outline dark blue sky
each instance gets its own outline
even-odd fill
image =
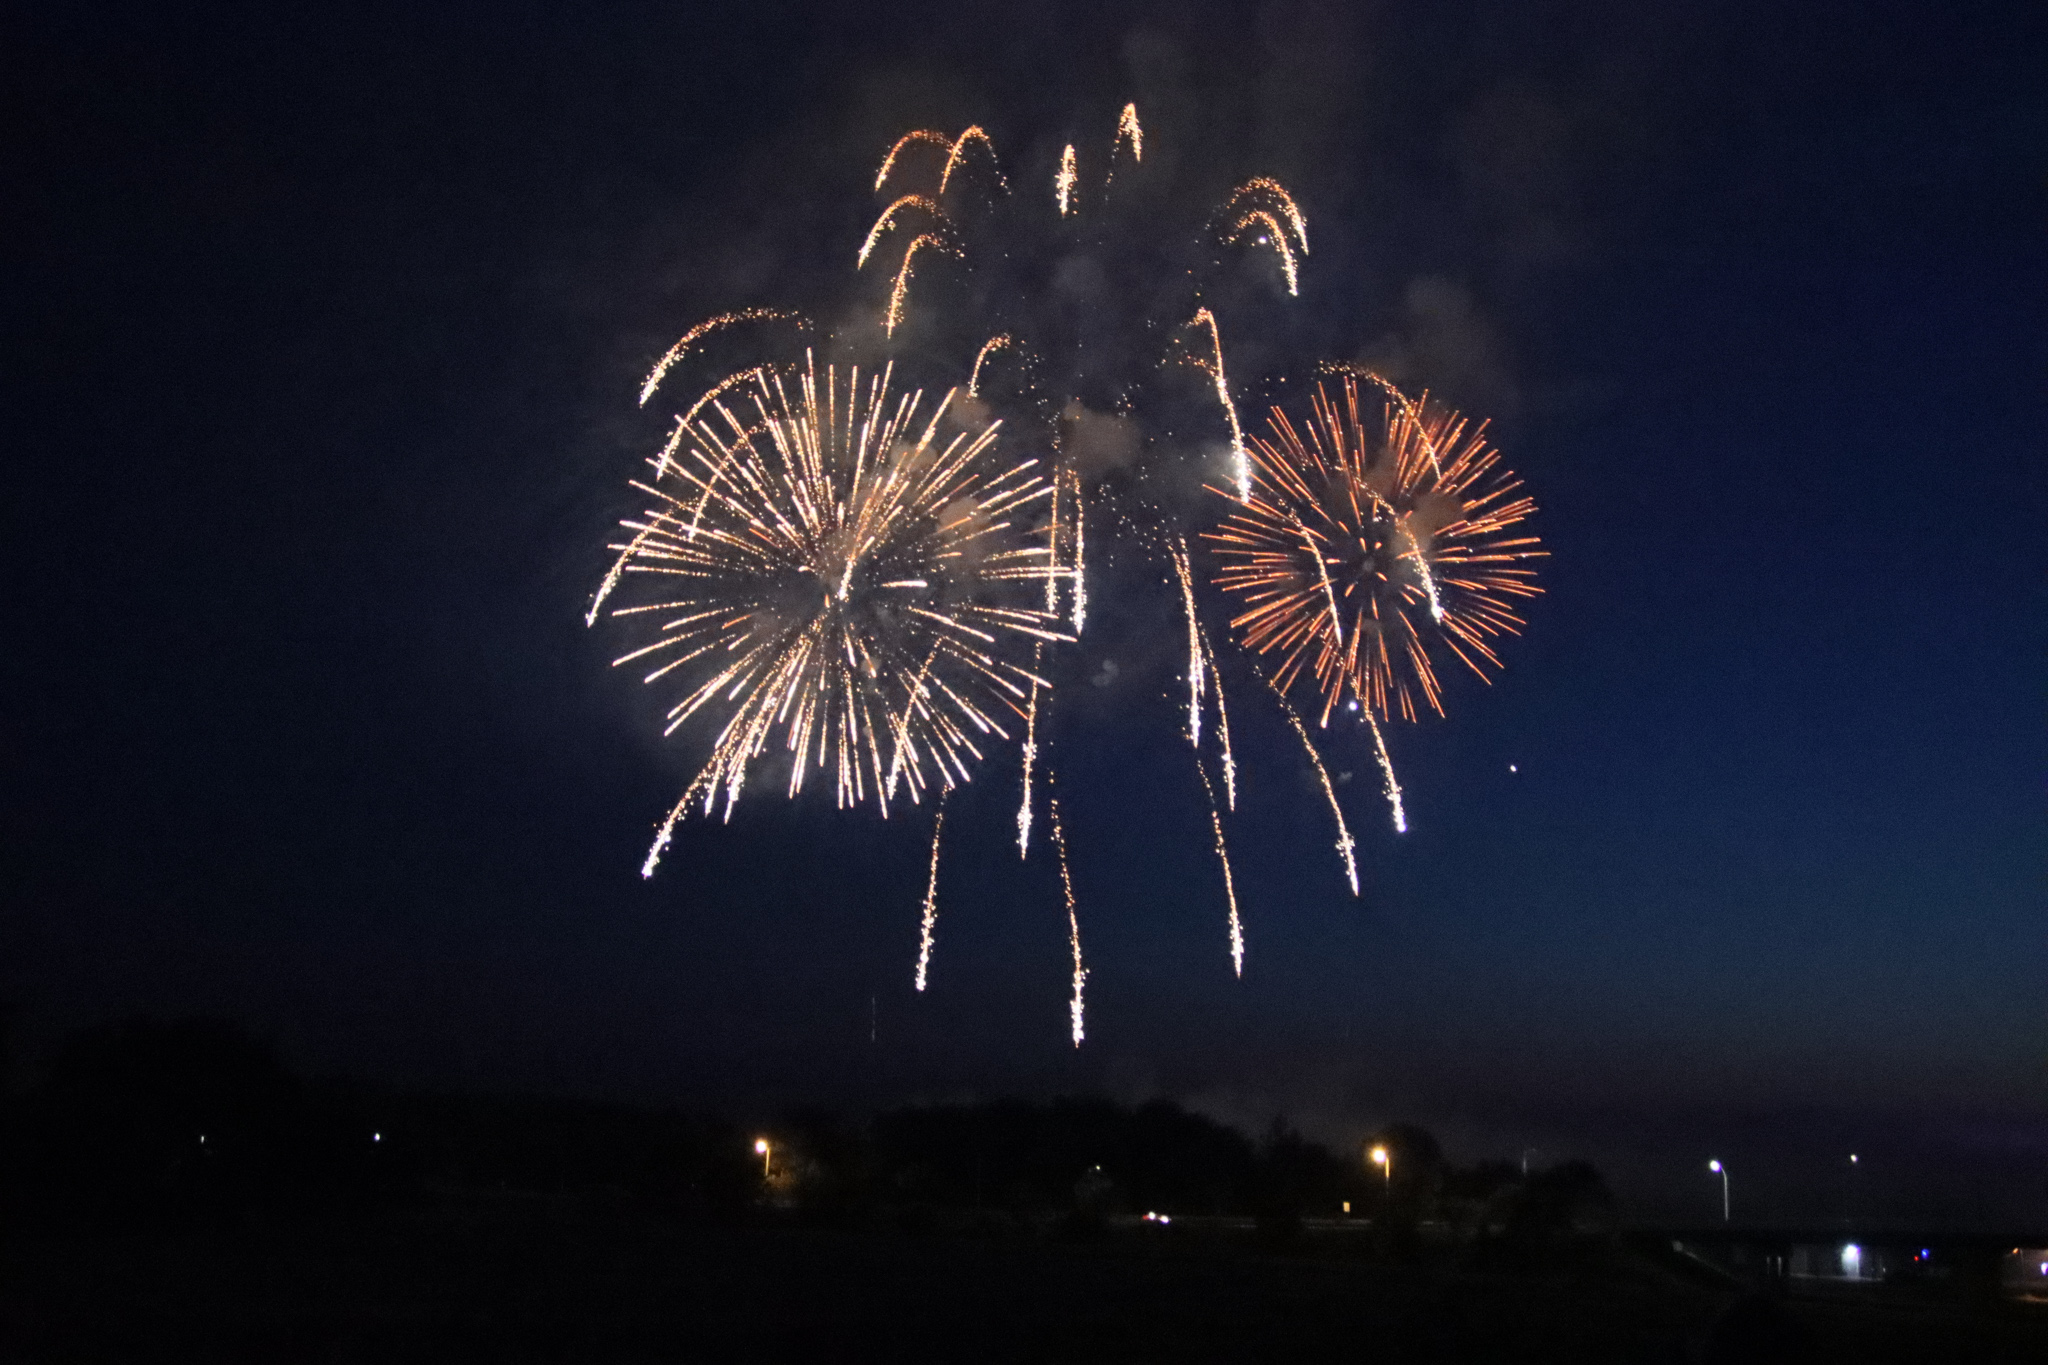
[[[2043,551],[2048,182],[2043,20],[2021,8],[1694,6],[1682,20],[1624,6],[1274,6],[899,13],[885,23],[806,9],[334,9],[317,18],[150,8],[8,20],[5,550],[9,582],[1,983],[29,1038],[135,1010],[225,1012],[277,1038],[301,1064],[410,1080],[756,1106],[1079,1088],[1174,1095],[1251,1124],[1281,1110],[1332,1139],[1388,1117],[1421,1117],[1468,1157],[1539,1147],[1603,1159],[1643,1201],[1681,1209],[1710,1147],[1804,1211],[1835,1148],[1950,1153],[1976,1184],[1917,1186],[2044,1216]],[[1092,976],[1088,1048],[1064,1044],[1064,935],[1051,868],[1006,854],[1014,762],[955,803],[933,991],[909,991],[927,824],[759,802],[726,827],[687,828],[654,883],[636,876],[647,835],[685,769],[580,618],[628,472],[651,435],[630,400],[651,358],[706,312],[828,290],[861,230],[862,176],[898,130],[979,121],[1017,151],[1102,127],[1135,95],[1157,145],[1294,186],[1317,234],[1300,305],[1263,345],[1378,358],[1480,412],[1541,502],[1548,588],[1497,687],[1455,687],[1450,718],[1393,734],[1414,832],[1389,832],[1361,749],[1334,743],[1367,894],[1344,895],[1320,803],[1284,730],[1240,688],[1247,808],[1231,830],[1251,946],[1246,980],[1229,979],[1215,870],[1146,602],[1107,603],[1101,652],[1147,683],[1072,705],[1057,729]]]

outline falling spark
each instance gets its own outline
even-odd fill
[[[690,329],[665,354],[644,381],[638,403],[644,407],[671,368],[682,359],[696,342],[715,331],[747,321],[786,319],[796,321],[801,328],[809,324],[800,314],[765,308],[752,308],[711,318]]]
[[[1185,542],[1177,538],[1171,550],[1171,560],[1181,588],[1188,638],[1188,661],[1186,675],[1189,691],[1187,732],[1192,744],[1199,750],[1201,727],[1202,702],[1207,674],[1193,589],[1193,580]]]
[[[946,793],[942,793],[935,815],[927,890],[922,912],[921,941],[915,976],[915,989],[921,993],[926,990],[928,970],[933,947],[936,916],[936,892],[944,817]]]
[[[1369,708],[1363,713],[1373,736],[1376,754],[1383,778],[1383,791],[1389,803],[1393,824],[1397,833],[1407,833],[1407,825],[1401,792],[1381,728]]]
[[[1215,797],[1215,792],[1203,763],[1197,753],[1196,764],[1208,801],[1216,850],[1222,870],[1229,913],[1229,935],[1235,975],[1242,978],[1244,950],[1244,937],[1234,885],[1234,878],[1227,851],[1222,824]]]
[[[1212,359],[1206,362],[1198,358],[1194,363],[1212,378],[1217,396],[1227,418],[1231,430],[1235,480],[1240,501],[1250,496],[1250,469],[1243,435],[1236,409],[1230,395],[1225,371],[1220,333],[1214,314],[1206,306],[1199,309],[1188,325],[1208,327],[1212,346]]]
[[[1280,260],[1290,296],[1298,296],[1298,267],[1293,250],[1279,221],[1265,210],[1252,210],[1238,221],[1227,241],[1233,244],[1242,238],[1245,232],[1255,226],[1263,228],[1265,233],[1257,239],[1259,244],[1273,246]]]
[[[1073,992],[1070,1004],[1071,1035],[1073,1046],[1078,1048],[1084,1040],[1084,989],[1087,971],[1084,966],[1075,899],[1058,797],[1056,793],[1048,799],[1054,841],[1057,851],[1062,887],[1069,925],[1073,968],[1072,983]]]
[[[1234,812],[1236,805],[1236,767],[1233,754],[1224,687],[1206,631],[1201,632],[1202,649],[1207,662],[1216,697],[1221,758],[1228,809]]]
[[[1344,863],[1347,880],[1354,897],[1360,894],[1355,858],[1355,845],[1347,826],[1329,775],[1304,725],[1278,685],[1268,678],[1267,683],[1273,690],[1290,725],[1300,740],[1311,762],[1336,822],[1339,837],[1335,846]]]
[[[971,371],[968,392],[970,397],[978,396],[979,379],[984,363],[992,352],[1011,346],[1012,340],[1010,333],[1002,333],[991,337],[984,343],[977,355]]]
[[[889,304],[885,317],[885,335],[891,336],[902,320],[906,296],[912,276],[915,257],[919,249],[928,247],[958,257],[960,252],[938,234],[925,232],[912,239],[906,251],[894,280]]]
[[[1069,215],[1072,192],[1077,178],[1075,147],[1069,143],[1064,149],[1059,170],[1055,178],[1056,197],[1061,217]]]
[[[1073,506],[1073,551],[1071,573],[1072,595],[1071,621],[1072,633],[1078,640],[1085,623],[1087,600],[1085,578],[1085,510],[1081,477],[1077,472],[1070,469],[1065,472],[1069,480]]]
[[[1039,700],[1039,684],[1034,681],[1031,687],[1026,712],[1026,732],[1022,751],[1023,767],[1021,800],[1016,820],[1018,831],[1018,844],[1021,859],[1028,857],[1029,841],[1033,820],[1032,778],[1037,756],[1036,728]],[[1034,672],[1038,671],[1041,659],[1039,650],[1034,650]]]
[[[986,132],[978,126],[971,126],[963,130],[953,142],[940,181],[939,191],[942,196],[948,188],[952,174],[963,164],[965,150],[971,141],[979,143],[986,151],[991,168],[995,173],[999,184],[1007,191],[1007,183],[996,160],[993,144]]]
[[[896,214],[902,209],[913,208],[926,212],[935,220],[944,220],[943,210],[935,201],[922,195],[906,194],[893,202],[884,210],[871,228],[857,254],[857,268],[863,268],[883,234],[893,227]]]
[[[1143,146],[1143,136],[1135,103],[1127,103],[1121,114],[1112,147],[1112,163],[1116,149],[1128,139],[1134,161],[1142,162]]]
[[[945,133],[935,130],[917,130],[905,134],[893,145],[881,164],[874,183],[874,189],[879,193],[891,173],[898,157],[908,146],[919,143],[928,143],[950,148],[953,142]]]

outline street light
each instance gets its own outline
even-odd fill
[[[772,1159],[772,1151],[770,1142],[765,1138],[756,1139],[754,1146],[755,1152],[763,1158],[763,1174],[764,1180],[770,1177],[770,1166]]]
[[[1369,1151],[1369,1157],[1372,1163],[1382,1167],[1389,1190],[1391,1185],[1391,1155],[1389,1149],[1383,1145],[1376,1145]]]
[[[1712,1159],[1707,1165],[1711,1173],[1719,1174],[1723,1187],[1724,1223],[1730,1221],[1729,1175],[1723,1163],[1716,1159]]]

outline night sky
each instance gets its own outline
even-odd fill
[[[5,632],[0,982],[30,1056],[67,1028],[139,1012],[224,1014],[275,1040],[298,1067],[418,1084],[590,1094],[741,1112],[1017,1093],[1165,1094],[1251,1127],[1279,1113],[1332,1142],[1394,1117],[1432,1125],[1455,1156],[1591,1156],[1640,1207],[1704,1217],[1719,1201],[1703,1160],[1729,1160],[1740,1192],[1789,1217],[1830,1216],[1851,1196],[1961,1217],[2048,1219],[2048,952],[2042,912],[2048,244],[2048,26],[2037,6],[1497,4],[890,8],[745,6],[135,7],[15,12],[5,31]],[[1088,1045],[1066,1045],[1066,931],[1051,863],[1014,857],[1015,756],[990,764],[951,808],[932,990],[910,990],[929,823],[758,795],[727,825],[686,825],[653,882],[637,875],[650,833],[692,766],[583,615],[636,464],[665,428],[632,401],[649,364],[692,322],[725,308],[831,297],[866,226],[874,161],[901,130],[983,123],[1019,177],[1043,143],[1107,136],[1126,98],[1193,180],[1270,172],[1295,189],[1315,234],[1300,301],[1248,346],[1375,361],[1477,413],[1540,501],[1546,589],[1496,686],[1453,685],[1448,718],[1390,732],[1413,832],[1393,835],[1356,734],[1327,744],[1360,849],[1364,896],[1343,887],[1321,799],[1280,720],[1241,684],[1233,698],[1246,800],[1230,831],[1250,943],[1245,980],[1231,979],[1206,815],[1176,726],[1173,617],[1106,587],[1076,678],[1115,658],[1121,685],[1075,695],[1055,727],[1090,969]],[[1867,1153],[1878,1195],[1843,1193],[1846,1152]]]

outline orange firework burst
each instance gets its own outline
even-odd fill
[[[609,611],[647,631],[616,663],[643,662],[646,683],[681,684],[667,727],[671,732],[702,712],[719,718],[710,758],[662,828],[646,867],[649,872],[690,801],[736,800],[751,766],[774,744],[788,755],[787,789],[794,796],[812,768],[832,769],[842,806],[872,798],[885,813],[894,795],[963,782],[991,739],[1007,739],[1041,678],[1026,664],[1032,645],[1070,638],[1041,602],[1052,564],[1045,534],[1029,530],[1033,506],[1053,491],[1037,460],[999,458],[993,424],[945,434],[945,402],[925,418],[919,394],[892,394],[889,376],[808,365],[791,376],[756,370],[735,403],[729,394],[712,399],[706,417],[683,423],[639,490],[656,501],[630,530],[602,593],[617,585],[630,601]]]
[[[1412,401],[1382,381],[1379,410],[1361,402],[1358,378],[1348,376],[1337,400],[1320,384],[1304,431],[1275,407],[1268,437],[1249,438],[1253,487],[1208,539],[1220,563],[1215,583],[1243,600],[1232,622],[1249,651],[1278,657],[1273,682],[1284,693],[1308,671],[1321,694],[1323,722],[1347,693],[1371,715],[1417,718],[1416,695],[1441,715],[1442,691],[1432,655],[1441,646],[1482,677],[1501,664],[1491,642],[1524,624],[1509,602],[1540,593],[1527,561],[1543,556],[1536,536],[1511,534],[1536,509],[1486,440],[1484,424],[1472,427],[1454,411]]]

